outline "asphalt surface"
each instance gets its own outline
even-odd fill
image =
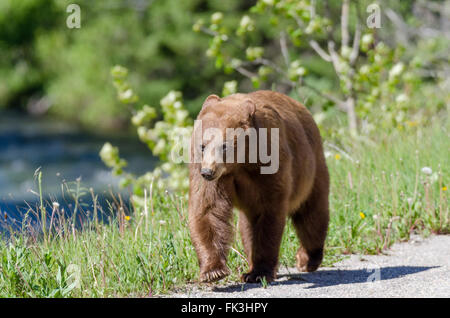
[[[258,284],[235,284],[231,285],[215,284],[208,285],[194,284],[186,287],[183,291],[170,295],[170,297],[218,297],[233,298],[248,297],[253,298],[276,297],[396,297],[441,297],[450,298],[450,235],[443,235],[439,236],[432,236],[426,239],[416,236],[408,242],[396,244],[383,255],[353,255],[337,263],[332,267],[322,267],[314,273],[298,273],[295,268],[281,269],[277,280],[265,288]]]

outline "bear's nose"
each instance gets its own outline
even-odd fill
[[[214,176],[213,170],[205,168],[202,168],[200,172],[203,177],[207,180],[212,180],[213,178],[213,174]]]

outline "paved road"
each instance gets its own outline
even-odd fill
[[[443,297],[450,298],[450,235],[432,236],[426,240],[416,236],[409,242],[396,244],[384,255],[366,255],[362,256],[354,255],[342,261],[336,263],[334,267],[323,267],[313,273],[299,273],[294,269],[285,269],[280,271],[279,277],[275,282],[265,289],[258,284],[215,285],[210,286],[200,285],[191,286],[184,291],[170,296],[175,297],[224,297],[228,298],[251,297],[390,297]]]

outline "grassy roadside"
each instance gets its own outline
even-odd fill
[[[196,280],[198,272],[197,260],[191,244],[187,227],[187,206],[183,197],[167,193],[153,193],[149,190],[146,210],[138,211],[124,207],[106,224],[95,219],[83,222],[83,230],[74,230],[73,219],[62,218],[57,204],[51,204],[45,211],[46,227],[45,236],[33,234],[37,232],[34,226],[25,226],[22,233],[15,233],[7,240],[0,240],[0,297],[110,297],[159,295]],[[332,211],[324,264],[330,265],[344,253],[379,253],[396,241],[407,240],[410,234],[450,233],[448,201],[449,172],[450,166],[448,151],[450,147],[449,123],[443,122],[427,128],[411,127],[404,131],[381,137],[372,145],[361,143],[335,145],[326,144],[328,163],[332,181],[330,198]],[[293,266],[298,243],[293,229],[289,224],[284,235],[280,258],[281,266]],[[230,252],[228,264],[233,273],[226,281],[235,281],[247,267],[237,233],[237,239]],[[90,207],[89,215],[100,213],[96,207]],[[43,204],[35,213],[40,216],[44,213]]]

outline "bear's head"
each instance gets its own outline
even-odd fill
[[[218,179],[222,176],[232,172],[238,164],[249,162],[249,153],[256,152],[256,132],[253,119],[256,107],[253,101],[238,94],[221,99],[216,95],[210,95],[205,101],[194,125],[194,131],[191,146],[191,162],[196,163],[202,177],[209,181]]]

